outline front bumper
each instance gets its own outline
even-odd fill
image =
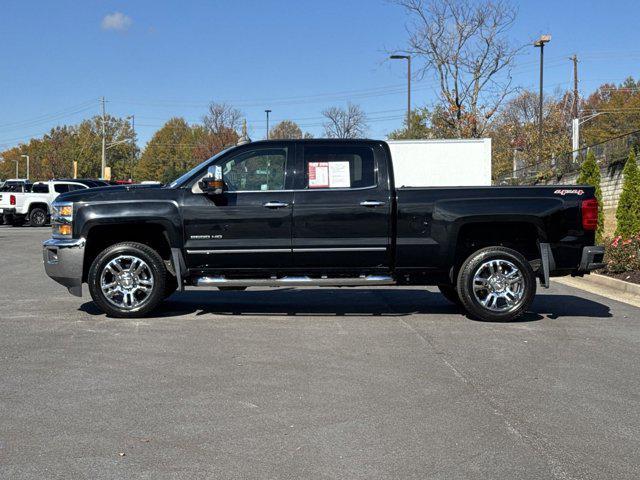
[[[606,265],[604,262],[604,256],[605,250],[604,246],[587,246],[583,248],[582,253],[581,260],[579,266],[579,272],[588,272],[602,268]]]
[[[71,294],[80,297],[82,296],[82,281],[85,245],[86,241],[82,237],[81,239],[49,239],[43,243],[43,258],[46,274],[54,280],[67,288]]]

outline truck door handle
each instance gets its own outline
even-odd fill
[[[288,203],[276,201],[270,201],[272,202],[267,202],[263,204],[263,207],[268,208],[282,208],[287,207],[290,205]]]
[[[385,202],[379,201],[374,201],[366,200],[359,203],[361,204],[359,205],[372,208],[375,207],[384,206],[385,204]]]

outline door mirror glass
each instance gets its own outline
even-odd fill
[[[224,190],[224,183],[222,173],[222,167],[218,165],[208,167],[207,174],[199,183],[199,186],[203,193],[210,195],[221,195]]]

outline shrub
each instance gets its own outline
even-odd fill
[[[638,171],[634,149],[632,148],[629,153],[623,172],[623,187],[616,213],[617,224],[616,235],[626,238],[630,238],[640,233],[640,175]]]
[[[596,233],[596,243],[602,243],[602,238],[604,222],[602,199],[602,195],[600,183],[601,176],[600,173],[600,169],[596,161],[595,156],[592,150],[588,151],[587,156],[580,169],[580,174],[578,180],[578,184],[583,184],[590,185],[595,187],[595,197],[598,202],[598,225]]]
[[[605,255],[606,271],[610,273],[621,273],[635,271],[640,271],[640,234],[630,238],[624,239],[619,235],[612,240],[608,240],[604,243],[606,244]]]

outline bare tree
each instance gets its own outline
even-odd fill
[[[349,103],[346,109],[338,107],[331,107],[323,111],[322,115],[328,120],[323,124],[325,136],[329,138],[359,138],[364,137],[368,128],[364,111],[357,105]]]
[[[230,131],[238,132],[241,126],[242,120],[242,113],[237,109],[225,103],[217,103],[213,102],[208,105],[207,113],[203,118],[203,124],[208,131],[214,134],[228,133]]]
[[[394,0],[403,7],[412,20],[407,27],[409,38],[407,53],[424,61],[418,73],[423,76],[432,74],[438,83],[443,105],[444,119],[455,137],[477,137],[482,136],[489,122],[507,96],[515,90],[511,85],[511,72],[516,54],[523,48],[513,46],[506,35],[516,19],[516,10],[504,0]]]

